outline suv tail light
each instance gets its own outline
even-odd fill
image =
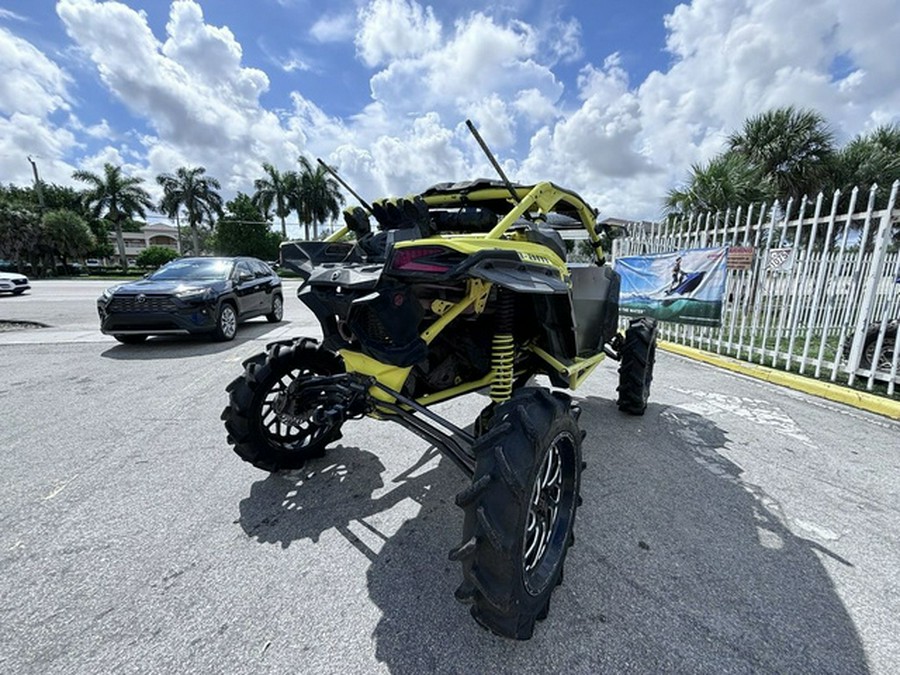
[[[452,269],[465,259],[465,255],[441,246],[423,246],[419,247],[395,248],[392,253],[389,269],[393,271],[430,273],[435,274],[442,274]]]

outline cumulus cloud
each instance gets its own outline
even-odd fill
[[[327,14],[317,19],[309,31],[312,38],[321,43],[342,42],[351,40],[355,37],[356,23],[356,16],[349,13],[343,14]]]
[[[204,165],[230,189],[247,189],[246,161],[253,158],[257,174],[260,158],[284,150],[287,139],[276,114],[260,107],[259,97],[269,86],[268,78],[262,70],[242,66],[242,49],[230,29],[206,24],[199,4],[190,0],[177,0],[171,4],[164,42],[155,38],[143,14],[117,2],[98,3],[91,0],[60,0],[56,9],[71,39],[91,59],[104,85],[135,115],[145,118],[157,134],[143,139],[138,149],[145,153],[148,163],[139,174],[151,181],[157,172],[173,170],[173,165],[162,165],[160,158],[181,157],[181,164]],[[272,143],[262,146],[259,139],[272,139]]]
[[[42,178],[55,181],[66,178],[71,172],[71,166],[57,159],[67,154],[77,145],[76,135],[53,120],[59,117],[70,119],[72,102],[69,90],[71,78],[60,66],[27,41],[0,27],[0,65],[4,74],[0,81],[0,157],[4,158],[4,180],[21,184],[31,183],[32,169],[26,157],[31,156],[40,164]],[[2,18],[20,18],[8,11]]]
[[[538,89],[530,88],[519,91],[515,98],[513,105],[519,116],[532,125],[537,125],[545,123],[557,117],[560,113],[552,99],[546,96]]]
[[[246,64],[238,26],[210,26],[196,0],[174,0],[162,35],[154,35],[144,14],[116,1],[58,0],[57,11],[70,38],[94,66],[101,82],[132,114],[145,120],[152,133],[133,139],[102,120],[81,125],[66,72],[33,45],[0,27],[0,60],[5,70],[0,85],[0,152],[19,152],[26,142],[58,160],[61,173],[79,144],[108,136],[109,145],[78,161],[94,167],[113,157],[147,178],[180,165],[205,165],[227,191],[250,190],[263,159],[290,168],[300,153],[325,158],[367,197],[422,189],[430,183],[490,174],[490,168],[462,124],[467,116],[474,120],[512,178],[526,181],[547,179],[575,188],[608,215],[642,218],[656,216],[665,190],[684,179],[688,167],[721,151],[725,138],[748,116],[774,106],[791,105],[820,109],[843,138],[899,118],[900,72],[889,57],[900,41],[900,19],[895,0],[874,0],[850,6],[840,0],[768,0],[693,0],[677,6],[665,19],[669,64],[634,83],[616,53],[597,64],[585,61],[580,24],[562,11],[551,26],[501,19],[484,11],[471,11],[443,24],[431,8],[413,0],[366,0],[352,13],[334,6],[312,23],[305,38],[320,43],[343,43],[356,50],[356,67],[370,77],[371,100],[354,113],[336,117],[307,91],[292,91],[287,109],[272,111],[260,103],[271,82],[262,70]],[[298,44],[286,45],[280,66],[288,70],[307,67]],[[561,76],[579,72],[566,92]],[[56,111],[64,111],[67,122],[52,123]]]
[[[576,19],[558,19],[554,24],[554,30],[550,31],[547,37],[547,44],[552,54],[559,60],[565,62],[575,62],[583,58],[584,52],[581,42],[582,32],[581,25]]]
[[[0,26],[0,62],[3,68],[3,76],[0,80],[0,113],[11,115],[17,112],[31,115],[44,116],[57,110],[69,108],[69,96],[67,90],[70,78],[59,66],[28,42],[16,36],[6,29]]]
[[[447,36],[444,41],[417,55],[393,60],[370,78],[372,95],[384,108],[399,116],[410,115],[418,116],[427,111],[436,112],[442,119],[458,120],[471,116],[479,126],[488,126],[498,149],[509,148],[518,140],[521,146],[521,134],[532,131],[535,125],[552,117],[548,110],[554,106],[562,95],[563,87],[548,64],[541,61],[539,50],[541,40],[532,26],[516,21],[502,24],[479,11],[457,20],[451,30],[442,30]],[[361,30],[364,35],[369,25],[364,23]]]
[[[666,72],[654,72],[633,91],[623,92],[617,100],[624,105],[630,98],[637,102],[642,129],[635,139],[639,151],[665,171],[649,182],[657,206],[665,189],[683,179],[691,163],[707,160],[722,149],[725,137],[749,116],[776,106],[792,105],[820,110],[835,126],[841,138],[847,138],[875,124],[897,118],[900,107],[900,72],[883,67],[884,55],[899,38],[900,16],[883,1],[850,9],[838,0],[819,0],[799,5],[788,0],[754,3],[695,0],[690,5],[680,5],[665,19],[668,32],[667,47],[675,61]],[[836,80],[829,69],[835,58],[843,53],[852,67],[848,76]],[[643,198],[637,202],[642,212],[653,214],[654,200]],[[867,77],[879,83],[866,93],[857,87]],[[862,34],[880,21],[881,30]],[[880,61],[870,56],[880,51]]]
[[[435,18],[431,7],[424,8],[413,0],[375,0],[359,10],[359,20],[362,26],[356,37],[356,45],[363,62],[372,67],[401,58],[419,55],[433,49],[439,44],[441,36],[441,25]]]
[[[204,23],[200,6],[191,0],[177,0],[172,4],[165,43],[158,42],[149,28],[143,15],[122,4],[114,2],[97,3],[90,0],[61,0],[56,8],[69,34],[94,62],[104,83],[133,113],[146,117],[166,139],[189,146],[213,147],[225,138],[232,142],[242,141],[257,116],[265,114],[258,106],[258,96],[268,88],[268,78],[262,71],[241,66],[241,50],[230,30],[208,26]]]
[[[457,145],[454,132],[443,125],[438,115],[434,113],[428,113],[416,119],[408,132],[403,135],[383,135],[376,140],[372,147],[375,171],[387,177],[384,183],[387,192],[391,194],[406,194],[436,182],[465,177],[466,162],[462,151]]]
[[[477,101],[473,102],[465,107],[467,117],[472,119],[480,129],[480,133],[492,147],[504,147],[511,146],[515,140],[513,122],[510,109],[505,100],[495,93]]]
[[[305,71],[309,71],[313,70],[312,65],[301,55],[295,51],[291,50],[288,55],[287,59],[279,62],[280,67],[286,72]]]

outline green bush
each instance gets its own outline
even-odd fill
[[[137,266],[145,268],[151,268],[155,269],[164,264],[179,257],[177,252],[167,247],[159,246],[150,246],[139,253],[135,261]]]
[[[247,195],[239,192],[235,199],[226,204],[226,214],[217,222],[214,243],[214,249],[218,254],[227,256],[244,255],[256,257],[263,260],[274,260],[278,258],[282,236],[270,230],[270,224],[263,217]]]

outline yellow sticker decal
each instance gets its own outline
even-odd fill
[[[553,262],[549,259],[545,257],[529,253],[523,252],[519,252],[519,255],[522,261],[552,266],[554,266]]]

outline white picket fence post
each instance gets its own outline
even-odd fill
[[[848,385],[853,385],[862,354],[866,328],[871,320],[876,290],[881,280],[885,256],[891,235],[892,213],[900,181],[895,181],[892,188],[887,207],[882,215],[877,233],[875,237],[875,248],[868,278],[866,282],[862,305],[858,316],[854,338],[851,348],[849,363],[854,366],[850,371]],[[879,342],[883,341],[883,324]],[[875,349],[876,357],[880,352],[880,346]],[[871,371],[875,371],[874,363]],[[872,380],[870,376],[870,389]]]
[[[891,321],[900,318],[900,286],[892,282],[900,272],[900,252],[892,252],[892,232],[900,223],[900,211],[896,207],[899,181],[892,186],[886,208],[876,210],[876,200],[883,204],[884,192],[874,185],[869,189],[866,208],[858,213],[859,189],[833,193],[829,212],[824,213],[826,195],[820,192],[815,199],[789,199],[782,209],[778,202],[725,209],[719,212],[696,212],[633,228],[630,238],[613,242],[613,257],[667,253],[719,246],[752,247],[753,255],[749,267],[727,269],[722,321],[718,327],[661,322],[661,335],[668,340],[778,368],[837,379],[839,371],[846,372],[850,385],[861,374],[871,390],[876,380],[887,380],[888,394],[893,394],[897,378],[897,341]],[[893,358],[881,358],[881,365],[862,371],[859,367],[865,345],[868,352],[892,354]],[[865,336],[869,326],[880,321],[880,340],[873,345]]]

